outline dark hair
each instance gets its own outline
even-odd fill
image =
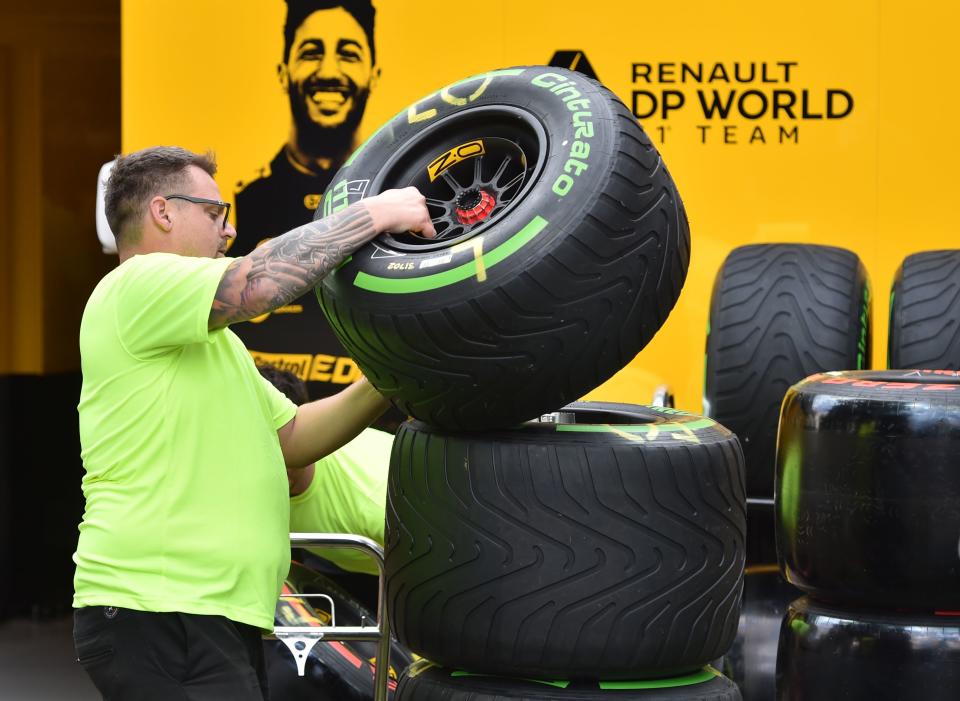
[[[296,375],[290,372],[273,365],[258,365],[259,373],[293,402],[299,406],[309,401],[308,393],[305,382]]]
[[[284,47],[283,62],[287,63],[296,31],[310,15],[317,11],[342,8],[352,15],[365,32],[371,52],[371,63],[376,64],[376,52],[374,39],[375,9],[370,0],[286,0],[287,6],[287,13],[284,28]]]
[[[118,155],[105,187],[105,214],[109,225],[119,245],[121,240],[135,242],[141,233],[138,228],[148,202],[152,197],[180,187],[186,178],[187,168],[192,165],[200,168],[213,177],[217,169],[213,152],[200,155],[179,147],[152,147],[124,155]]]

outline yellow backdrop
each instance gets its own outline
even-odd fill
[[[662,152],[687,206],[693,235],[690,275],[677,307],[658,336],[627,368],[588,396],[599,399],[648,403],[657,384],[670,384],[680,407],[699,412],[709,296],[716,272],[730,249],[747,243],[802,242],[843,246],[860,254],[870,274],[874,293],[874,368],[884,365],[887,330],[887,300],[894,271],[904,256],[915,251],[958,246],[954,209],[957,154],[955,125],[960,99],[953,85],[960,59],[955,47],[960,8],[956,3],[923,3],[922,10],[894,0],[773,4],[766,2],[584,3],[565,0],[491,1],[470,6],[438,0],[378,0],[376,54],[383,73],[360,128],[363,137],[414,100],[460,78],[498,67],[549,62],[556,51],[582,52],[600,79],[634,109]],[[216,151],[221,167],[220,184],[225,196],[274,155],[288,133],[289,111],[275,74],[282,49],[283,0],[239,2],[228,0],[123,0],[123,150],[163,143]]]

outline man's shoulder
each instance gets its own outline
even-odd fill
[[[166,252],[152,252],[136,255],[125,261],[107,276],[111,278],[110,288],[120,288],[127,290],[144,286],[149,287],[174,285],[182,281],[191,285],[198,275],[204,278],[211,276],[221,276],[231,261],[224,258],[214,258],[194,256],[187,256]]]
[[[258,168],[247,178],[236,181],[235,190],[237,199],[246,199],[254,196],[269,189],[274,179],[274,173],[270,163]]]

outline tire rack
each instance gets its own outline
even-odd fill
[[[389,670],[390,641],[389,620],[386,614],[386,593],[384,577],[384,550],[376,543],[367,537],[350,534],[314,533],[290,533],[291,547],[325,547],[357,550],[368,554],[376,563],[379,573],[379,581],[376,626],[335,626],[335,613],[331,602],[332,626],[275,626],[272,635],[266,635],[266,639],[278,639],[288,647],[296,662],[299,676],[304,676],[306,662],[310,652],[317,642],[323,640],[342,641],[369,641],[378,643],[374,682],[374,701],[387,701]]]

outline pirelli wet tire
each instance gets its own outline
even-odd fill
[[[777,701],[804,701],[824,699],[842,699],[846,701],[956,701],[960,696],[960,648],[958,634],[960,619],[956,616],[912,615],[832,608],[805,597],[791,604],[781,629],[777,666]]]
[[[706,351],[704,413],[735,432],[740,438],[746,460],[748,497],[769,499],[773,496],[774,460],[780,405],[789,386],[812,374],[830,370],[855,370],[870,366],[869,289],[866,272],[857,255],[847,250],[827,246],[792,244],[761,244],[735,248],[725,260],[717,276],[711,300]],[[770,531],[756,537],[772,537]]]
[[[362,641],[344,642],[321,640],[310,650],[303,677],[299,676],[295,659],[284,643],[278,640],[264,640],[264,647],[271,697],[283,701],[373,701],[377,648],[376,643]],[[375,616],[351,594],[326,577],[294,562],[283,588],[283,597],[277,607],[275,622],[277,626],[333,626],[328,603],[323,599],[289,596],[299,594],[326,594],[333,602],[337,626],[359,626],[375,620]],[[391,646],[391,655],[388,686],[389,696],[393,698],[397,677],[414,660],[410,652],[395,642]]]
[[[786,578],[817,600],[919,610],[960,610],[960,560],[957,541],[960,534],[960,476],[956,470],[960,439],[960,378],[956,371],[865,371],[816,375],[791,388],[783,403],[777,459],[777,546]]]
[[[742,455],[736,437],[714,421],[672,409],[601,403],[574,403],[561,411],[562,423],[529,423],[515,429],[479,434],[445,432],[416,421],[403,424],[394,443],[388,492],[386,552],[388,606],[393,632],[414,652],[444,665],[484,673],[540,678],[638,679],[688,673],[723,655],[736,634],[742,584],[745,517]]]
[[[630,111],[610,91],[584,75],[559,68],[540,66],[493,71],[451,85],[417,102],[385,125],[347,161],[329,186],[317,216],[331,214],[364,197],[391,188],[412,185],[424,192],[439,235],[433,241],[411,234],[382,236],[361,250],[316,290],[334,331],[370,381],[404,413],[431,424],[459,431],[513,426],[580,397],[626,365],[664,323],[684,284],[690,254],[687,218],[676,187],[659,154]]]
[[[423,659],[413,664],[400,679],[396,696],[397,701],[657,701],[740,701],[741,697],[735,685],[712,668],[706,667],[681,677],[650,680],[605,682],[591,681],[576,682],[562,681],[543,681],[478,675],[439,667]]]
[[[940,250],[914,254],[905,259],[895,276],[890,303],[890,328],[888,348],[888,367],[893,368],[930,368],[960,370],[960,250]]]

